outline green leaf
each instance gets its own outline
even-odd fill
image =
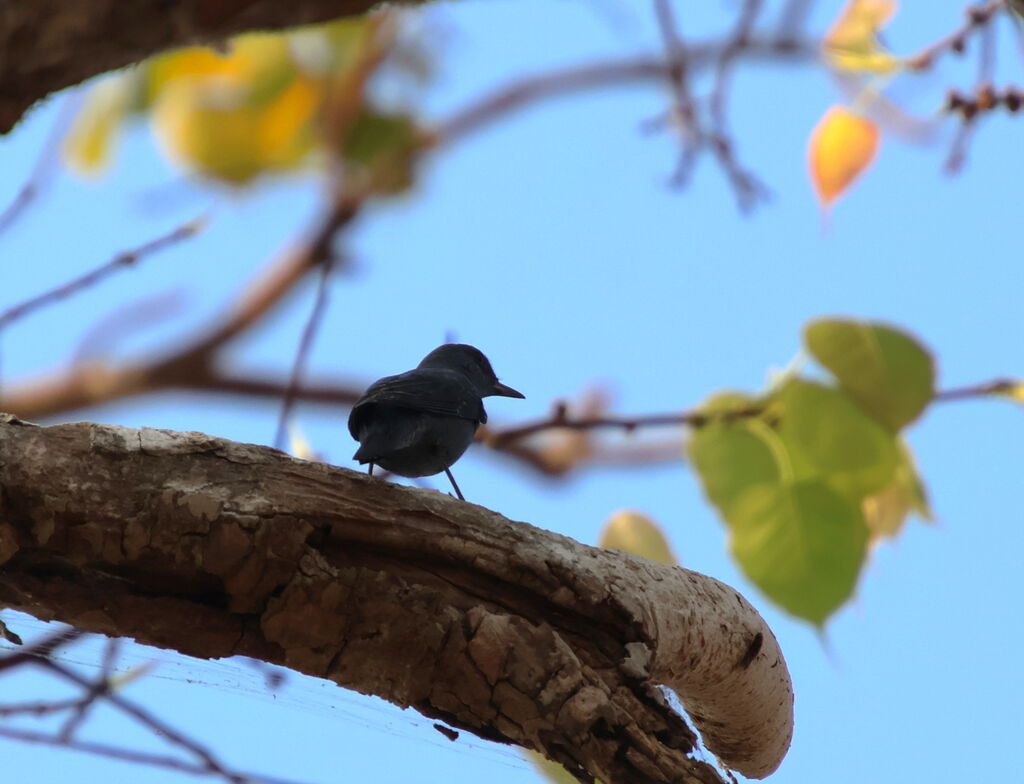
[[[729,423],[712,423],[698,429],[689,440],[688,449],[690,459],[702,481],[705,492],[711,502],[724,514],[746,489],[753,485],[765,483],[772,484],[782,481],[788,470],[788,460],[785,446],[774,432],[761,421],[743,420]]]
[[[898,462],[898,451],[895,437],[862,411],[841,391],[810,382],[792,379],[779,391],[778,398],[783,407],[778,433],[790,453],[798,478],[821,477],[852,501],[858,502],[867,495],[880,491],[891,481]]]
[[[935,371],[933,357],[917,340],[904,332],[883,325],[854,320],[822,319],[810,323],[804,330],[805,344],[814,357],[838,378],[841,387],[865,412],[894,432],[915,420],[934,397]]]
[[[865,555],[868,531],[859,505],[840,495],[823,480],[806,480],[801,482],[774,484],[766,483],[749,487],[731,507],[727,516],[732,551],[746,574],[768,597],[791,613],[819,625],[852,595]]]
[[[366,108],[356,117],[348,131],[343,149],[343,155],[350,164],[356,164],[371,175],[375,190],[385,193],[398,193],[408,188],[412,182],[414,157],[422,142],[420,132],[411,116],[403,114],[382,114]]]
[[[523,750],[524,757],[529,760],[540,775],[552,784],[578,784],[579,779],[571,774],[560,764],[547,759],[539,753],[529,750]]]

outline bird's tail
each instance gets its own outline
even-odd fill
[[[360,464],[373,463],[378,455],[374,454],[377,450],[369,448],[369,444],[365,443],[358,448],[352,458]]]

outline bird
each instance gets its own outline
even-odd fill
[[[375,464],[399,476],[420,477],[445,472],[460,500],[466,500],[449,469],[470,446],[479,425],[488,421],[482,399],[491,395],[523,399],[526,395],[498,381],[487,357],[477,348],[464,344],[444,344],[430,352],[414,370],[382,378],[370,385],[351,410],[348,425],[351,436],[361,444],[352,458],[362,464],[369,464],[368,474],[372,475]]]

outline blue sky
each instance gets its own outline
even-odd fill
[[[775,192],[771,202],[749,217],[740,216],[720,170],[703,160],[689,190],[666,188],[678,152],[670,136],[643,134],[639,127],[666,107],[665,90],[649,84],[576,95],[512,116],[441,154],[426,167],[414,193],[367,214],[347,239],[354,270],[332,284],[330,305],[311,360],[313,373],[350,373],[369,379],[411,367],[449,332],[485,350],[503,380],[528,395],[525,401],[496,399],[488,405],[494,422],[542,416],[555,398],[575,396],[596,383],[614,390],[618,411],[637,413],[683,410],[722,388],[757,389],[798,350],[801,326],[816,316],[839,314],[886,320],[912,330],[936,352],[943,388],[1024,373],[1020,208],[1022,118],[993,117],[981,127],[965,171],[952,180],[940,172],[947,143],[914,148],[886,138],[877,163],[823,226],[806,177],[806,136],[824,110],[841,97],[824,71],[760,65],[740,69],[733,95],[733,122],[741,157]],[[778,612],[747,582],[727,554],[723,529],[684,463],[626,470],[589,469],[561,483],[546,482],[485,454],[469,453],[455,471],[466,497],[508,515],[593,543],[606,517],[621,507],[639,508],[664,525],[685,565],[734,585],[758,606],[780,640],[796,685],[796,736],[774,782],[961,781],[1004,772],[991,750],[1017,747],[1024,682],[1012,673],[1013,654],[1024,642],[1018,625],[1024,498],[1020,473],[1024,418],[1010,403],[985,401],[937,405],[909,433],[939,521],[933,526],[911,523],[899,540],[875,550],[855,597],[828,625],[826,647],[811,628]],[[116,354],[144,353],[207,321],[238,286],[307,226],[318,208],[316,182],[298,179],[237,196],[189,186],[160,158],[144,128],[128,134],[113,171],[94,184],[63,174],[31,213],[0,239],[0,310],[133,247],[214,205],[214,221],[202,235],[6,331],[0,338],[4,382],[61,365],[74,355],[82,336],[125,301],[181,302],[178,315],[117,342]],[[523,783],[538,779],[512,752],[474,740],[446,741],[422,718],[308,679],[293,678],[275,698],[266,693],[244,665],[185,662],[160,652],[156,672],[124,692],[198,737],[239,768],[320,784],[342,780]],[[435,118],[526,72],[657,50],[648,3],[535,0],[479,0],[434,7],[427,20],[446,41],[426,107]],[[274,406],[170,394],[84,411],[68,417],[206,432],[243,441],[270,443],[278,413]],[[144,784],[182,781],[177,775],[0,741],[6,772],[13,780],[99,782],[128,776]],[[287,371],[314,293],[307,285],[232,355],[239,366]],[[0,144],[0,203],[16,193],[52,123],[57,102],[50,101]],[[912,52],[960,23],[961,3],[944,0],[902,9],[887,39],[896,52]],[[297,421],[315,448],[333,463],[347,466],[353,449],[342,411],[300,405]],[[953,63],[896,89],[921,114],[933,111],[946,84],[971,85],[971,66]],[[734,3],[679,4],[688,30],[713,31]],[[99,712],[88,736],[131,743],[137,737],[115,718]],[[1024,82],[1013,36],[1002,37],[1000,82]],[[42,694],[39,680],[4,681],[5,701]],[[840,4],[820,1],[815,29],[822,30]],[[42,625],[16,615],[7,619],[28,637]],[[154,655],[136,647],[135,662]]]

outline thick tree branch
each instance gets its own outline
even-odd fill
[[[187,433],[77,423],[44,428],[0,417],[0,603],[34,615],[207,658],[240,654],[283,665],[417,710],[483,737],[536,749],[565,765],[583,780],[615,782],[721,782],[713,768],[690,757],[695,737],[662,697],[658,683],[676,689],[708,746],[726,765],[749,776],[765,776],[778,767],[793,732],[790,679],[774,636],[750,605],[734,591],[710,577],[579,543],[430,491],[402,487],[344,469],[293,459],[273,450]]]
[[[134,63],[166,49],[200,43],[216,43],[231,35],[252,30],[273,30],[331,20],[343,16],[361,14],[379,4],[376,0],[180,0],[173,2],[123,2],[119,0],[7,0],[0,17],[0,134],[9,131],[32,104],[53,92],[79,83],[93,76]]]

